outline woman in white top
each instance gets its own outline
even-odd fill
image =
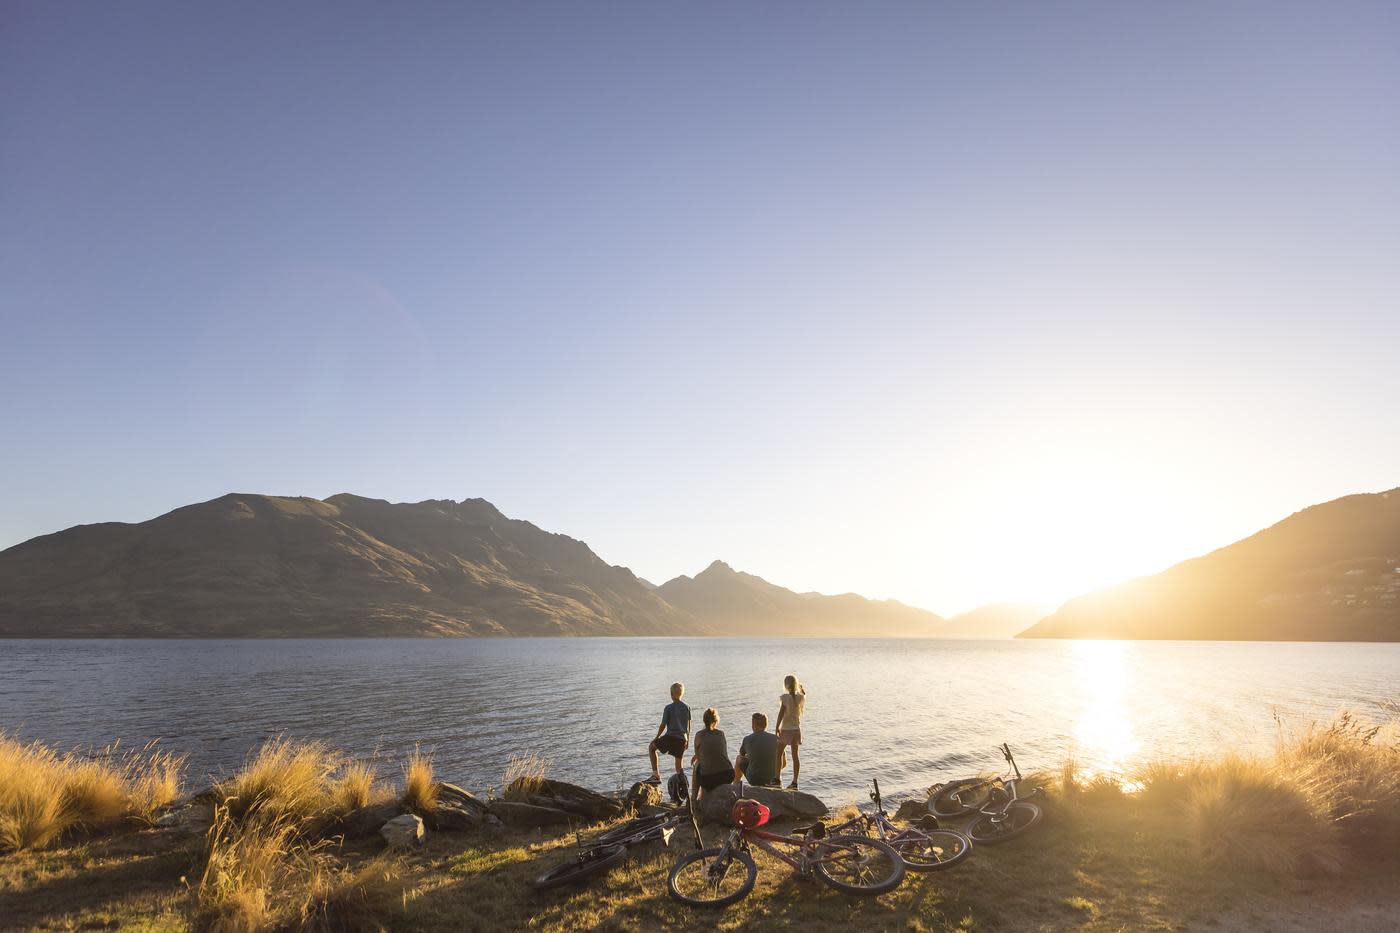
[[[776,718],[775,729],[777,734],[779,753],[778,771],[780,776],[786,764],[786,749],[790,747],[792,752],[793,778],[787,788],[796,790],[800,771],[801,717],[805,707],[806,691],[794,675],[788,675],[784,681],[786,692],[780,696],[780,708]]]

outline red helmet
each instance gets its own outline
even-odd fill
[[[770,817],[770,809],[753,799],[740,799],[735,801],[731,813],[731,821],[735,824],[750,829],[759,827],[767,823]]]

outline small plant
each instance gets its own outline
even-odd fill
[[[429,815],[436,807],[438,791],[434,778],[434,769],[431,755],[423,752],[416,747],[404,764],[404,791],[401,801],[408,810],[421,816]]]
[[[526,801],[540,790],[552,765],[552,760],[543,758],[532,751],[522,756],[512,756],[504,773],[502,795],[505,800]]]
[[[356,810],[367,806],[382,796],[381,788],[376,784],[374,770],[369,764],[362,762],[353,762],[345,765],[332,783],[331,794],[331,808],[335,815],[342,816]]]
[[[373,933],[389,928],[393,915],[402,910],[406,893],[399,866],[382,855],[356,869],[333,868],[321,862],[312,867],[300,905],[296,926],[298,930],[319,933]]]

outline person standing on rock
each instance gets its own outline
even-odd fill
[[[692,787],[697,801],[703,799],[707,793],[717,787],[733,783],[734,767],[727,753],[727,742],[724,732],[718,729],[719,715],[715,708],[707,708],[702,717],[705,728],[695,735],[695,753],[692,757],[695,766]]]
[[[791,748],[793,771],[793,778],[787,789],[797,789],[800,770],[801,719],[805,706],[806,691],[794,675],[788,675],[784,681],[785,693],[780,696],[780,705],[775,724],[779,754],[778,768],[779,782],[781,784],[781,773],[786,764],[786,749]]]
[[[678,682],[672,684],[670,690],[672,702],[663,709],[662,718],[655,737],[651,742],[648,749],[652,773],[649,783],[660,783],[658,751],[674,756],[675,772],[684,773],[684,754],[689,744],[691,728],[691,709],[680,700],[684,693],[684,685]]]

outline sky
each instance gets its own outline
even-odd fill
[[[602,557],[658,582],[720,559],[788,587],[893,598],[948,614],[1000,599],[1054,602],[1225,545],[1317,501],[1400,486],[1400,5],[1389,3],[150,4],[0,2],[0,549],[78,523],[139,520],[232,491],[325,497],[344,491],[396,501],[483,496],[511,515],[586,540]]]

